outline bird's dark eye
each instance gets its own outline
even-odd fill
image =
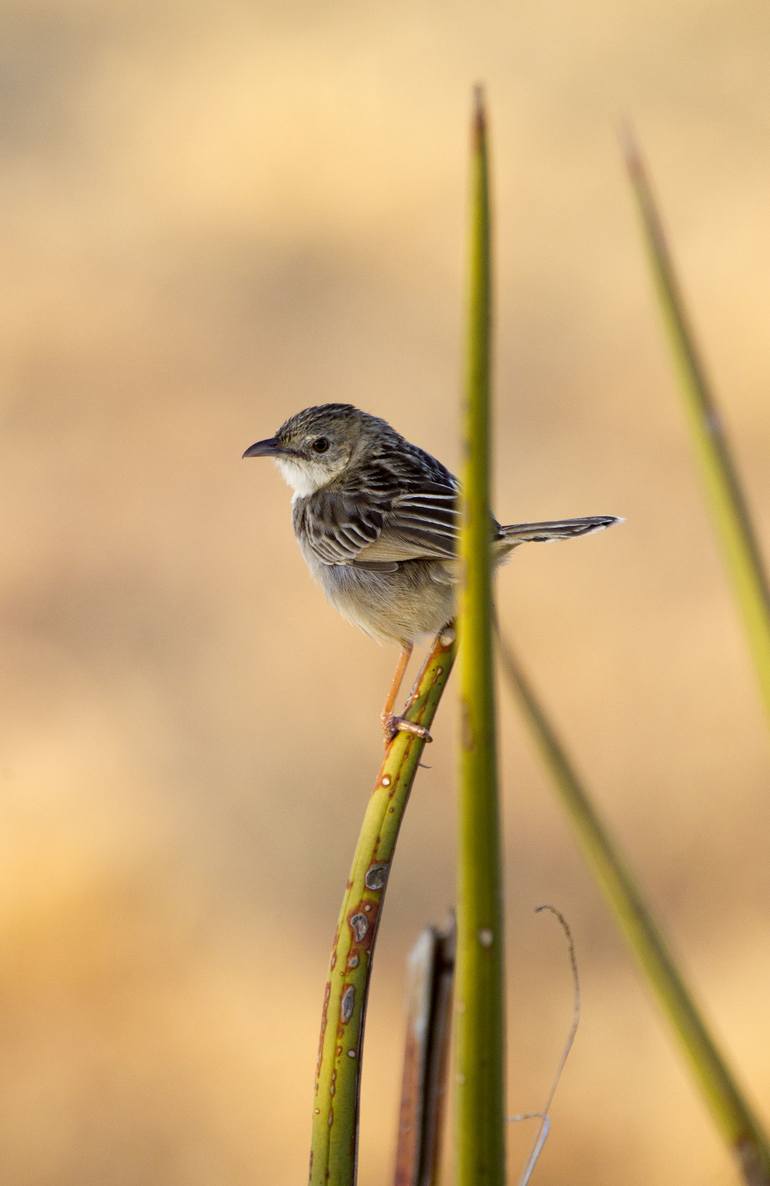
[[[330,444],[328,438],[322,436],[315,439],[312,443],[312,449],[319,454],[325,453],[328,449]]]

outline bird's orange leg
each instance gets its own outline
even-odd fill
[[[431,740],[428,730],[418,724],[405,720],[403,716],[395,715],[393,711],[413,650],[413,643],[403,643],[396,668],[381,715],[381,721],[385,736],[385,745],[388,746],[398,732],[403,731],[412,733],[426,740]]]

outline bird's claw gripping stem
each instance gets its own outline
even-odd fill
[[[421,738],[427,743],[433,742],[432,736],[427,728],[398,715],[390,713],[383,715],[382,720],[386,749],[399,732],[406,732]]]

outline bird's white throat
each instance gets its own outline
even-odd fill
[[[330,476],[327,469],[323,465],[304,460],[300,463],[290,458],[275,458],[277,465],[282,476],[297,497],[309,497],[329,481]]]

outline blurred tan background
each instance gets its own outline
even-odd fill
[[[1,7],[2,603],[0,1162],[12,1186],[294,1185],[306,1175],[314,1055],[329,942],[355,836],[379,755],[378,712],[394,658],[337,618],[307,576],[289,527],[289,494],[270,465],[239,460],[242,449],[306,404],[353,400],[456,466],[463,299],[467,116],[471,83],[485,80],[492,110],[497,222],[497,514],[507,520],[609,512],[626,515],[623,528],[563,547],[521,550],[499,580],[500,615],[639,874],[752,1098],[770,1121],[768,746],[755,683],[707,517],[651,294],[615,138],[618,119],[633,115],[646,148],[767,555],[770,548],[768,358],[770,11],[761,3],[342,4],[7,2]],[[572,990],[560,933],[532,908],[549,900],[569,916],[577,943],[584,993],[582,1026],[554,1111],[555,1128],[538,1170],[539,1183],[733,1183],[733,1169],[590,880],[509,696],[500,690],[508,897],[511,1113],[541,1107],[569,1022]],[[444,708],[405,826],[382,929],[368,1028],[360,1182],[384,1186],[391,1173],[400,1059],[403,959],[423,923],[442,920],[454,894],[454,705]],[[511,1131],[512,1181],[533,1134]]]

